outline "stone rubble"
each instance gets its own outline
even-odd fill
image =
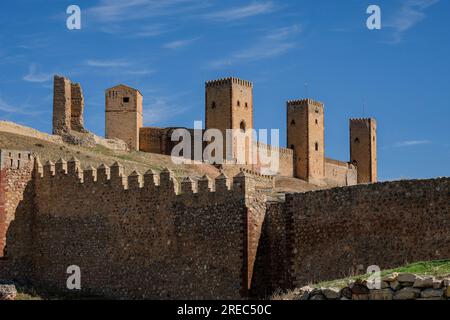
[[[308,286],[298,289],[295,293],[295,300],[450,300],[450,278],[442,280],[429,276],[420,276],[408,273],[393,273],[383,278],[381,284],[381,289],[369,289],[366,281],[362,280],[350,281],[347,286],[339,290],[338,288],[312,288]]]

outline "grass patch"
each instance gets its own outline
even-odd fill
[[[426,261],[413,263],[408,265],[392,269],[384,270],[380,273],[382,277],[395,272],[400,273],[413,273],[418,275],[433,276],[439,278],[444,278],[450,276],[450,260],[438,260],[436,261]],[[321,282],[317,284],[312,285],[312,287],[333,287],[342,288],[346,286],[350,280],[355,280],[359,279],[366,280],[370,275],[368,274],[363,275],[348,277],[343,279],[328,281]]]

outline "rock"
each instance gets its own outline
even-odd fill
[[[416,288],[409,287],[405,287],[396,292],[395,292],[393,300],[410,300],[415,299],[419,297],[421,292],[420,289]]]
[[[352,292],[350,288],[348,287],[346,287],[342,289],[341,288],[340,295],[343,297],[349,300],[353,299],[352,298]]]
[[[395,291],[400,289],[401,287],[400,283],[396,280],[397,281],[394,281],[390,283],[390,287]]]
[[[381,289],[385,289],[390,288],[390,283],[385,281],[381,281]]]
[[[441,298],[436,297],[432,297],[430,298],[418,298],[415,300],[443,300],[442,296]]]
[[[351,300],[345,297],[343,297],[339,300]]]
[[[340,298],[340,290],[337,288],[324,288],[321,290],[323,295],[329,300],[335,300]]]
[[[358,279],[350,286],[352,294],[358,294],[356,295],[363,294],[368,294],[369,292],[369,290],[366,285],[365,281]]]
[[[388,288],[389,289],[374,290],[370,290],[369,296],[369,300],[392,300],[393,298],[393,292],[392,290]]]
[[[310,296],[319,295],[317,294],[322,294],[321,290],[323,289],[321,288],[313,288],[310,292]]]
[[[444,294],[444,290],[442,289],[426,289],[421,292],[421,298],[442,298],[442,297]]]
[[[434,280],[433,283],[433,289],[438,289],[442,287],[443,285],[443,281],[439,280]]]
[[[399,274],[397,280],[401,283],[408,283],[413,284],[415,281],[417,277],[416,275],[408,273],[401,273],[403,274]]]
[[[313,289],[311,287],[307,286],[306,286],[299,289],[295,292],[295,296],[294,296],[293,300],[308,300]]]
[[[353,294],[352,296],[352,300],[369,300],[369,294]]]
[[[434,277],[417,277],[415,281],[414,282],[413,287],[418,288],[432,288],[433,286],[433,282],[435,281]]]
[[[445,293],[446,297],[450,299],[450,286],[446,286],[448,287],[446,288]]]
[[[6,281],[0,281],[0,300],[15,300],[15,299],[17,295],[17,291],[15,286],[12,282]]]
[[[392,274],[385,276],[382,280],[386,282],[392,282],[396,281],[398,277],[398,273],[392,273]]]
[[[326,300],[326,297],[322,294],[315,294],[317,295],[313,295],[310,299],[311,300]]]

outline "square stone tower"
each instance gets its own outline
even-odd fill
[[[120,84],[105,91],[106,110],[105,121],[105,134],[106,138],[117,138],[125,141],[131,150],[139,150],[139,131],[143,124],[143,97],[139,90]]]
[[[377,127],[375,119],[369,118],[363,119],[350,119],[350,160],[357,168],[357,179],[358,183],[370,183],[377,182],[377,140],[376,133]]]
[[[310,99],[304,99],[302,100],[287,101],[287,138],[288,148],[294,149],[294,176],[300,179],[311,182],[319,181],[325,178],[324,133],[324,104]]]
[[[253,84],[249,81],[243,80],[236,78],[225,78],[206,82],[205,87],[205,114],[206,120],[205,129],[217,129],[221,131],[225,140],[227,129],[241,130],[245,132],[250,132],[253,127]],[[241,151],[236,144],[233,137],[231,148],[232,150],[231,154],[226,155],[226,148],[227,142],[224,141],[224,157],[229,160],[237,158],[237,152]],[[244,155],[247,164],[250,159],[249,151],[252,145],[252,139],[246,139]]]
[[[84,128],[83,111],[84,113],[84,101],[83,92],[80,84],[76,83],[72,83],[70,79],[56,75],[54,77],[53,115],[53,134],[60,134],[64,132],[70,132],[71,130],[81,132],[87,132]]]
[[[67,78],[56,75],[54,77],[53,110],[53,118],[52,122],[53,126],[53,134],[59,134],[62,132],[67,132],[71,130],[71,110],[72,106],[71,95],[72,92],[71,81]]]

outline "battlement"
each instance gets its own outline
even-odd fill
[[[375,121],[375,119],[371,118],[352,118],[348,121],[350,121],[350,124],[367,123],[370,123]]]
[[[233,77],[229,77],[227,78],[223,78],[215,80],[207,81],[206,80],[205,86],[208,87],[212,87],[226,85],[236,84],[244,86],[251,88],[253,87],[253,83],[249,81]]]
[[[305,107],[309,105],[317,106],[320,107],[324,107],[324,105],[322,102],[316,101],[312,99],[306,98],[308,99],[292,100],[288,100],[287,102],[287,106],[290,107]]]
[[[206,175],[199,179],[195,180],[188,177],[182,178],[176,178],[171,170],[166,168],[159,173],[151,169],[143,175],[137,171],[133,171],[130,175],[126,176],[122,165],[116,162],[110,166],[102,164],[97,168],[90,166],[84,169],[81,168],[80,161],[75,158],[68,161],[60,159],[55,163],[47,161],[43,166],[36,157],[35,168],[37,183],[45,188],[49,186],[55,187],[60,181],[62,186],[76,186],[80,189],[89,188],[100,189],[100,188],[139,193],[148,193],[160,198],[163,202],[183,199],[189,195],[206,196],[210,201],[223,202],[219,199],[244,199],[247,192],[254,189],[253,174],[244,171],[230,179],[223,174],[213,180]]]

